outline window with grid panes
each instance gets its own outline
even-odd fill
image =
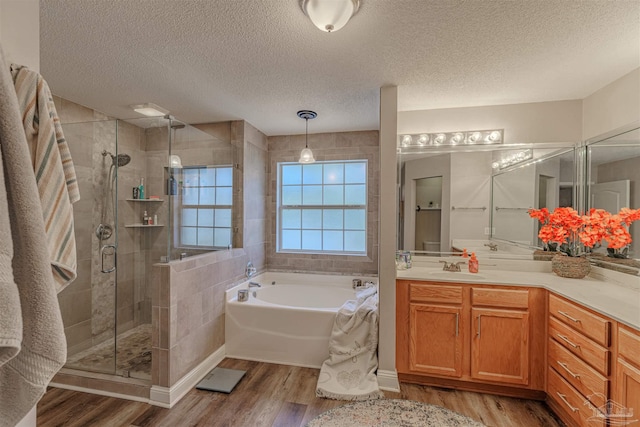
[[[360,255],[366,255],[367,221],[367,160],[353,160],[351,161],[331,161],[317,162],[310,164],[278,163],[278,201],[277,218],[278,252],[328,253]]]
[[[180,227],[179,238],[181,247],[211,248],[212,249],[226,248],[232,243],[232,226],[233,170],[231,166],[192,166],[182,168],[182,187],[180,215]]]

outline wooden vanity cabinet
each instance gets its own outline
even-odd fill
[[[397,304],[397,335],[396,358],[399,377],[402,381],[445,386],[463,389],[487,391],[509,395],[526,396],[515,389],[544,390],[544,337],[532,340],[534,328],[544,328],[545,297],[543,289],[439,282],[398,280],[396,292]]]
[[[617,334],[617,357],[615,371],[615,385],[612,396],[612,400],[613,410],[629,415],[634,415],[629,417],[629,421],[634,420],[640,420],[640,331],[634,330],[622,325],[618,325]],[[639,426],[640,421],[635,421]],[[619,413],[616,415],[623,415]]]
[[[461,329],[462,317],[462,287],[409,284],[409,323],[410,327],[408,331],[408,362],[410,371],[453,377],[462,377],[462,355],[464,343],[464,337]]]
[[[577,304],[549,293],[548,346],[547,400],[550,406],[567,424],[579,426],[605,425],[607,408],[611,386],[610,380],[611,368],[612,321],[606,317],[586,309]]]

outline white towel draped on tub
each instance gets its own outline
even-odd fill
[[[66,359],[66,343],[61,315],[47,247],[47,238],[38,191],[12,79],[0,48],[0,158],[2,165],[2,179],[0,183],[0,277],[0,426],[15,426],[34,406],[45,392],[47,384],[64,363]]]
[[[12,64],[11,70],[23,124],[41,203],[51,264],[58,293],[77,277],[77,262],[72,203],[76,202],[80,197],[76,175],[68,145],[65,139],[49,87],[40,74],[25,67]]]
[[[378,366],[377,354],[378,340],[378,296],[376,287],[372,286],[358,292],[355,300],[347,301],[337,313],[329,343],[329,358],[322,365],[317,384],[316,396],[340,400],[361,400],[376,399],[384,397],[380,390],[375,373]]]

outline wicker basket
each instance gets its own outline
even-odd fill
[[[539,261],[549,261],[559,252],[553,251],[535,250],[533,253],[533,259]]]
[[[591,267],[589,260],[583,257],[572,257],[561,254],[557,254],[552,259],[552,271],[561,277],[570,278],[576,278],[581,279],[585,277],[589,274]]]

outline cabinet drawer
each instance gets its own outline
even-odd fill
[[[560,344],[565,348],[593,367],[605,376],[609,374],[609,367],[610,351],[582,335],[553,317],[549,317],[549,336]]]
[[[463,291],[462,287],[458,286],[433,285],[425,284],[417,284],[411,283],[409,291],[410,301],[413,302],[425,302],[440,303],[461,304],[463,297]]]
[[[568,383],[553,369],[549,366],[548,373],[548,395],[573,418],[576,423],[581,426],[605,426],[605,419],[601,412],[594,406],[586,401],[586,398],[582,395]]]
[[[618,326],[618,355],[623,357],[628,361],[640,367],[640,335],[636,332],[628,328],[622,326]]]
[[[572,303],[550,294],[549,299],[549,313],[568,325],[606,347],[610,346],[610,322],[602,316],[594,314],[583,309]]]
[[[520,308],[524,309],[528,308],[528,304],[529,290],[523,290],[501,289],[481,288],[472,288],[472,304],[475,306],[486,306],[512,308]]]
[[[605,377],[555,341],[550,338],[548,353],[549,357],[548,362],[549,366],[554,368],[561,376],[582,394],[591,400],[594,405],[599,407],[605,404],[609,389],[609,381]]]

